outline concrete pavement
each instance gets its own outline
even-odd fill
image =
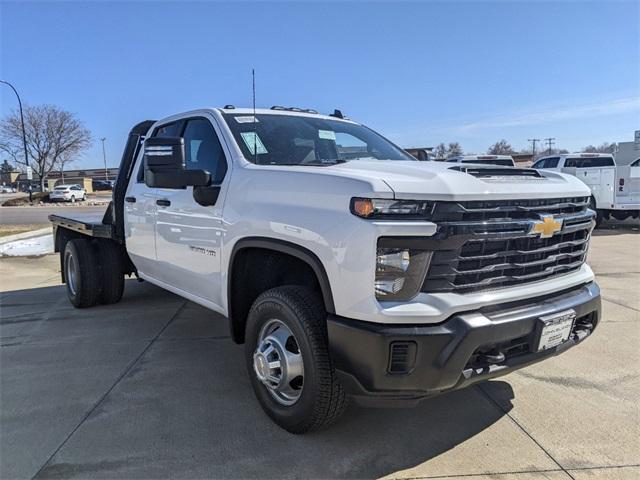
[[[429,400],[414,409],[364,409],[351,406],[339,423],[327,430],[303,436],[293,436],[272,425],[254,398],[244,368],[242,348],[229,341],[226,319],[146,283],[128,281],[124,298],[119,304],[77,311],[70,306],[59,283],[57,255],[33,259],[0,259],[2,302],[0,338],[0,478],[205,478],[462,478],[535,480],[540,479],[640,479],[640,368],[640,235],[630,230],[602,230],[593,238],[590,259],[603,289],[604,320],[591,339],[563,355],[485,384]]]

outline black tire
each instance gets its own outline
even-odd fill
[[[262,408],[275,423],[291,433],[298,434],[328,426],[340,417],[346,407],[346,400],[343,388],[337,379],[329,354],[326,326],[326,312],[318,295],[307,288],[296,286],[284,286],[271,289],[261,294],[253,304],[249,313],[246,328],[245,355],[247,368],[254,392]],[[300,396],[294,404],[285,406],[276,400],[254,371],[253,358],[263,326],[273,319],[279,320],[287,326],[296,338],[304,364],[304,380]]]
[[[589,208],[594,211],[596,212],[596,228],[597,228],[601,227],[604,221],[604,216],[602,212],[602,210],[596,208],[596,202],[594,198],[595,197],[591,197],[589,203]]]
[[[97,302],[101,291],[100,272],[97,257],[93,246],[88,240],[82,239],[74,239],[67,242],[65,248],[63,255],[64,275],[67,293],[70,302],[77,308],[84,308],[94,306]]]
[[[123,261],[120,246],[110,241],[100,241],[97,245],[100,271],[101,285],[101,291],[98,301],[102,304],[113,304],[120,301],[122,297],[124,289],[124,280]]]

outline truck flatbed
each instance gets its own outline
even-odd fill
[[[49,219],[55,227],[53,228],[61,227],[89,236],[99,238],[114,238],[113,226],[110,224],[103,224],[103,214],[87,213],[76,213],[73,218],[54,214],[49,215]]]

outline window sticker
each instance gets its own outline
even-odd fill
[[[251,155],[256,154],[256,149],[258,154],[264,154],[268,153],[268,152],[257,133],[253,132],[241,132],[241,135]]]
[[[237,123],[259,123],[259,121],[256,117],[252,116],[236,116],[234,117]]]
[[[318,131],[319,137],[320,139],[324,139],[336,141],[336,134],[334,131],[330,130],[320,130]]]

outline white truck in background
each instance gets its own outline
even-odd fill
[[[618,220],[623,220],[630,217],[638,219],[640,212],[640,162],[636,161],[626,165],[617,165],[612,154],[598,153],[573,153],[540,157],[531,168],[558,171],[575,176],[587,185],[591,189],[590,208],[597,212],[597,224],[612,217]]]

